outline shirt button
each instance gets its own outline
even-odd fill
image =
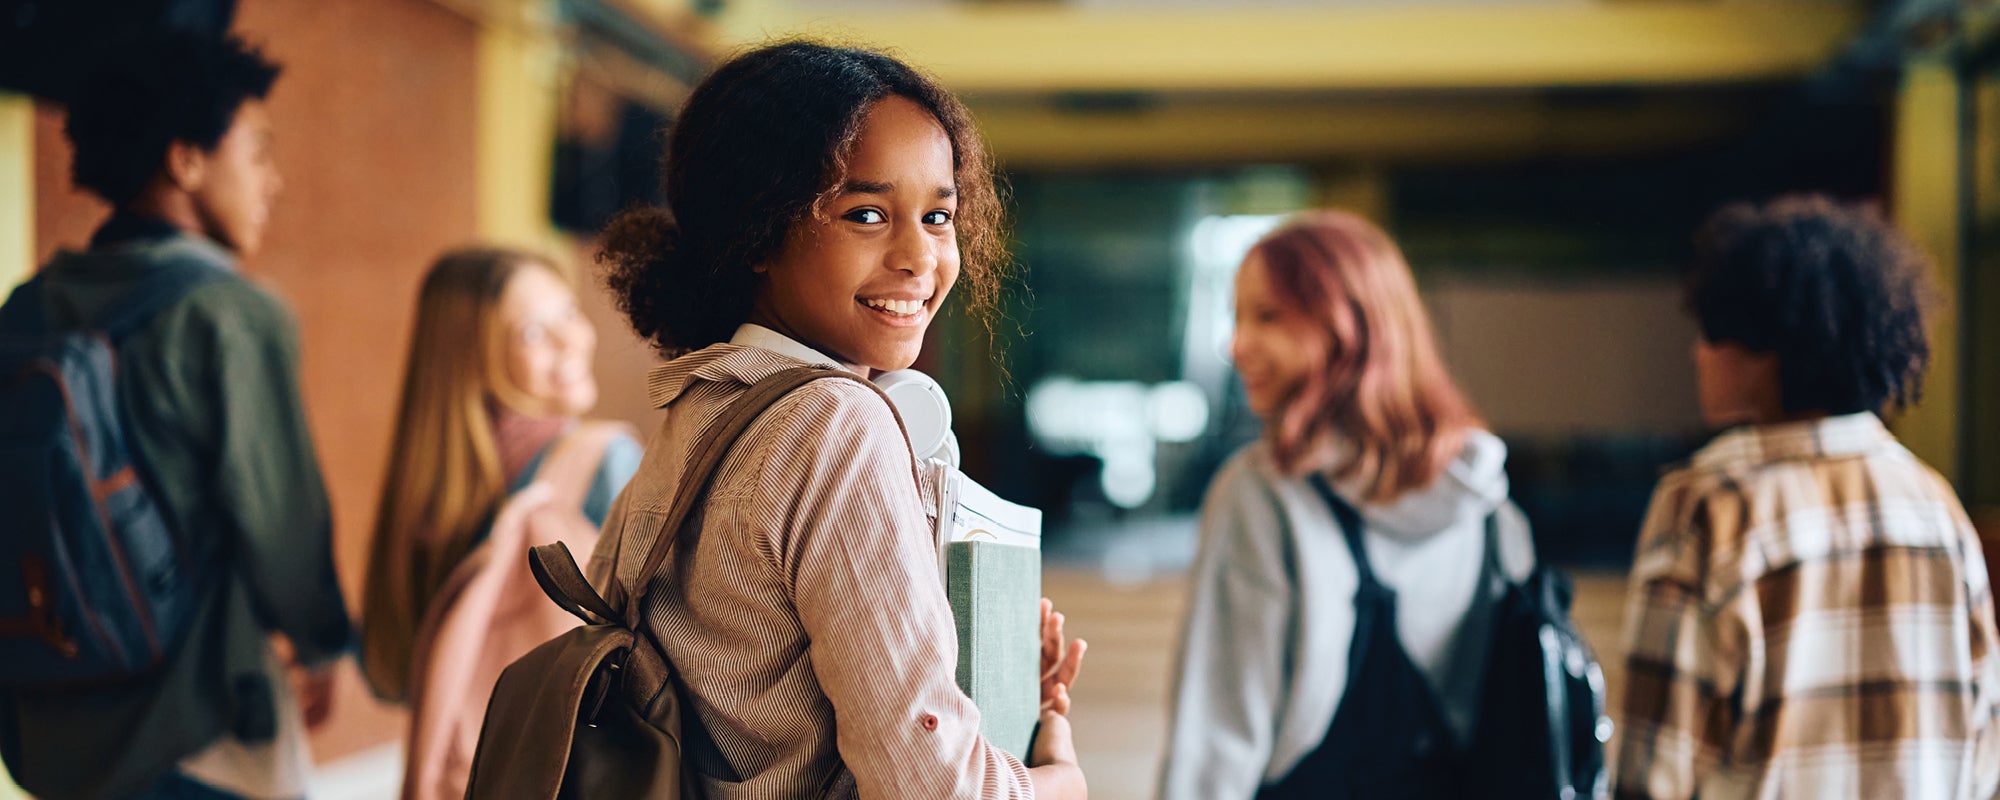
[[[938,718],[934,715],[930,714],[925,714],[922,719],[922,725],[926,731],[933,731],[937,729],[939,722]]]

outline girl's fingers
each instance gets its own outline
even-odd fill
[[[1071,701],[1066,689],[1059,687],[1052,695],[1046,696],[1040,707],[1040,711],[1052,712],[1059,715],[1067,716],[1071,707]]]
[[[1062,613],[1054,611],[1052,602],[1047,598],[1042,598],[1040,604],[1042,627],[1041,659],[1042,665],[1041,683],[1044,709],[1065,715],[1069,704],[1068,688],[1080,672],[1081,662],[1088,645],[1081,639],[1065,643],[1063,632],[1065,618]]]
[[[1059,660],[1063,657],[1065,640],[1063,629],[1065,618],[1060,612],[1052,612],[1045,627],[1044,644],[1049,660],[1054,661]]]
[[[1066,687],[1074,683],[1080,672],[1082,661],[1088,645],[1084,640],[1079,639],[1071,642],[1064,657],[1058,663],[1054,671],[1053,679],[1058,685]]]
[[[1045,687],[1045,693],[1049,686],[1066,687],[1074,683],[1080,672],[1082,660],[1087,650],[1087,642],[1080,639],[1071,641],[1063,658],[1052,662],[1045,660],[1048,665],[1040,678]]]

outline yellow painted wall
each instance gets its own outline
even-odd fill
[[[0,290],[8,289],[34,272],[34,110],[32,100],[24,95],[0,93]]]
[[[1968,268],[1976,270],[1971,296],[1959,298],[1972,327],[1967,364],[1974,406],[1966,411],[1971,430],[1966,443],[1973,449],[1968,459],[1973,474],[1966,476],[1961,495],[1981,512],[1996,537],[2000,532],[2000,505],[2000,74],[1989,73],[1981,78],[1976,97],[1979,124],[1976,134],[1974,175],[1976,204],[1973,239],[1974,251]]]
[[[1896,109],[1892,197],[1894,219],[1935,261],[1934,281],[1941,298],[1930,325],[1932,359],[1921,403],[1892,423],[1897,435],[1912,452],[1957,484],[1959,359],[1957,336],[1959,236],[1957,174],[1958,84],[1949,63],[1920,61],[1907,65]]]
[[[553,27],[550,5],[529,0],[504,0],[484,21],[478,48],[477,229],[481,239],[500,244],[562,253],[566,244],[550,223],[549,198],[556,133],[561,47]]]

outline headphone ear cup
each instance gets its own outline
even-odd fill
[[[956,466],[958,462],[956,441],[952,431],[952,411],[948,397],[936,380],[912,368],[881,373],[873,381],[889,398],[903,422],[914,454],[918,460],[938,458]]]

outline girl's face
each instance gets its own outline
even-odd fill
[[[1265,420],[1281,410],[1283,403],[1299,390],[1310,370],[1323,361],[1324,337],[1319,329],[1278,298],[1261,255],[1253,251],[1242,264],[1235,279],[1235,325],[1230,351],[1233,364],[1242,379],[1252,411]]]
[[[593,407],[598,396],[591,365],[595,342],[594,329],[580,311],[576,297],[567,284],[548,269],[537,265],[518,269],[503,289],[498,312],[504,338],[504,365],[507,381],[537,407],[520,410],[548,416],[577,416]]]
[[[959,274],[960,260],[953,220],[957,207],[952,141],[932,114],[907,98],[893,96],[877,102],[866,112],[843,182],[825,204],[823,214],[805,218],[793,227],[778,258],[758,268],[761,275],[751,321],[773,328],[852,367],[886,371],[909,367],[919,354],[924,334]]]

